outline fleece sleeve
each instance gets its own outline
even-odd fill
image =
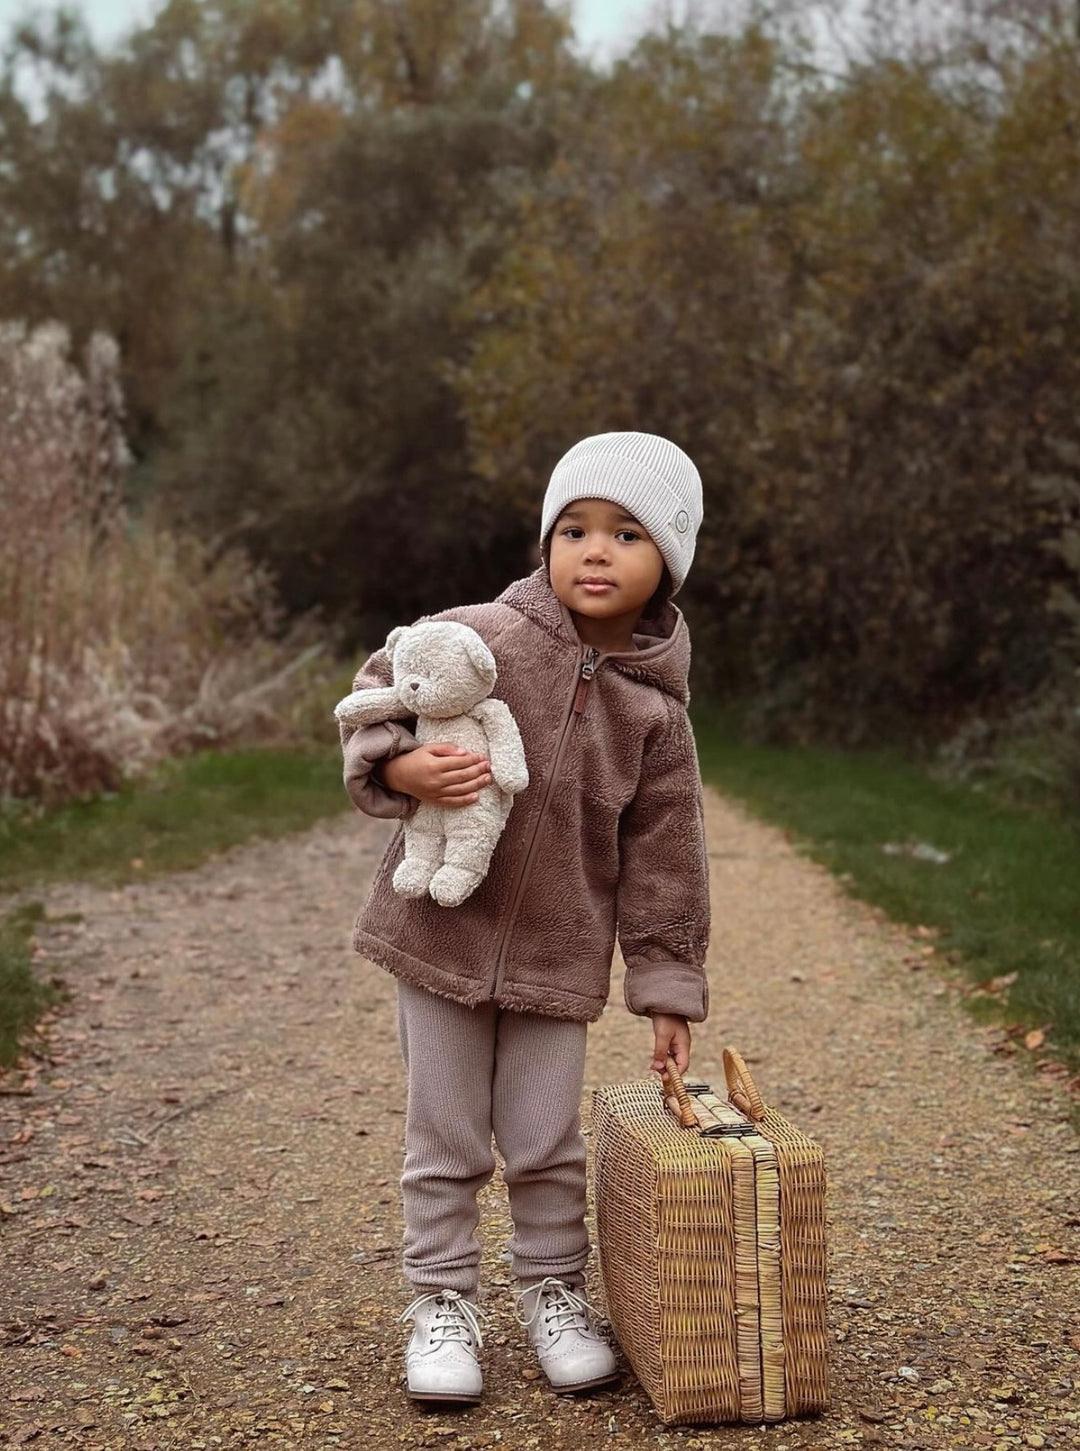
[[[408,723],[394,720],[358,728],[339,723],[343,757],[344,784],[355,806],[369,816],[396,819],[412,815],[418,804],[413,797],[389,789],[382,783],[379,766],[384,761],[418,746]],[[353,690],[387,687],[393,681],[392,665],[384,648],[370,656],[354,679]]]
[[[646,742],[639,789],[620,820],[620,877],[617,900],[619,942],[626,965],[624,992],[627,1007],[634,1014],[669,1013],[700,1023],[708,1013],[708,987],[704,967],[710,927],[708,864],[704,833],[702,790],[692,729],[685,709],[673,700],[666,727],[658,727]]]

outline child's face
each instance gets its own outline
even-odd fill
[[[597,499],[574,500],[560,515],[550,537],[549,576],[556,595],[571,613],[595,620],[637,619],[661,582],[665,561],[645,529],[620,505]]]

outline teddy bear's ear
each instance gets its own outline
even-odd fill
[[[397,626],[392,629],[389,634],[385,643],[384,648],[391,660],[393,659],[394,650],[397,643],[406,632],[408,627],[404,626]]]
[[[493,654],[480,636],[470,630],[465,640],[466,650],[470,660],[482,678],[487,679],[493,685],[496,678],[496,667]]]

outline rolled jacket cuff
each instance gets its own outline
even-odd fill
[[[384,761],[417,747],[419,743],[408,729],[398,722],[384,722],[356,729],[343,743],[343,773],[344,783],[354,805],[367,815],[385,819],[400,819],[413,815],[419,803],[412,796],[390,790],[382,781],[376,768]]]
[[[707,1017],[709,1005],[708,983],[703,969],[679,962],[638,960],[627,965],[624,981],[624,999],[629,1012],[643,1016],[659,1013],[683,1017],[692,1022],[703,1022]]]

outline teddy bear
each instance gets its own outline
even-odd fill
[[[433,621],[393,628],[384,646],[393,666],[393,685],[384,688],[357,690],[339,702],[333,714],[346,726],[357,727],[416,716],[415,736],[420,745],[446,741],[488,758],[493,782],[479,791],[477,802],[461,807],[440,807],[424,802],[404,824],[404,856],[393,875],[393,888],[402,895],[417,898],[428,892],[440,906],[459,906],[482,881],[516,795],[527,788],[529,781],[523,745],[516,721],[504,701],[490,697],[497,673],[494,656],[479,635],[468,626],[448,621]]]

